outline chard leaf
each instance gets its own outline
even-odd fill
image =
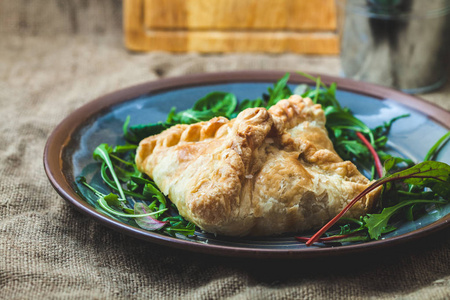
[[[386,183],[397,180],[403,180],[405,183],[429,188],[434,192],[438,194],[448,201],[450,197],[450,166],[442,162],[426,161],[404,170],[385,177],[379,180],[377,185],[385,184]],[[406,206],[419,203],[446,203],[441,200],[417,200],[403,201],[394,206],[385,208],[383,210],[380,214],[374,214],[366,216],[364,219],[370,235],[374,239],[378,239],[389,220],[398,210]],[[395,159],[390,159],[385,164],[389,168],[395,163]]]
[[[450,199],[450,166],[442,162],[429,161],[425,161],[414,166],[408,169],[398,172],[385,178],[384,180],[391,179],[404,179],[404,183],[430,188],[434,192],[446,199]]]
[[[138,217],[134,219],[138,226],[144,229],[152,231],[158,230],[164,227],[167,223],[167,222],[157,220],[157,219],[153,218],[150,216],[146,216],[142,217]],[[145,204],[138,202],[136,202],[134,206],[134,214],[139,215],[147,214],[148,212],[148,208]]]

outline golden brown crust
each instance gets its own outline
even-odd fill
[[[311,99],[292,96],[267,110],[263,108],[250,108],[240,113],[237,118],[230,121],[221,117],[191,125],[176,125],[157,135],[146,138],[141,142],[137,152],[136,161],[139,170],[150,176],[158,186],[176,205],[181,215],[208,232],[227,235],[267,235],[303,231],[321,226],[334,216],[355,196],[368,186],[369,182],[351,162],[343,161],[336,153],[325,129],[325,116],[320,106],[313,103]],[[370,209],[377,192],[373,192],[358,203],[348,212],[347,216],[359,217]]]

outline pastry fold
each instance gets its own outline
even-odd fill
[[[289,232],[298,232],[320,227],[342,210],[352,199],[370,184],[369,180],[361,174],[353,163],[341,159],[334,150],[325,127],[325,115],[320,105],[312,103],[311,99],[292,95],[289,99],[280,101],[268,110],[264,108],[250,108],[243,111],[236,118],[231,120],[221,117],[190,125],[176,125],[159,134],[142,140],[137,150],[136,161],[139,170],[152,178],[160,189],[177,207],[181,215],[205,231],[216,234],[232,236],[257,235],[271,235]],[[365,197],[348,211],[345,216],[357,218],[371,210],[378,190]]]

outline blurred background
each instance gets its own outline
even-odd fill
[[[83,81],[107,84],[101,77],[108,76],[112,89],[158,78],[195,73],[248,69],[302,71],[349,77],[393,87],[411,93],[427,93],[427,98],[449,110],[450,104],[439,95],[450,91],[446,79],[449,73],[450,41],[450,0],[419,1],[415,0],[259,0],[164,0],[92,0],[20,0],[0,2],[0,59],[5,62],[0,65],[0,76],[9,83],[39,85],[39,78],[51,76],[59,79],[66,78],[76,85]]]

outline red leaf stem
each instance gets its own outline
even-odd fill
[[[309,239],[306,243],[307,246],[309,246],[316,242],[321,236],[339,220],[354,204],[367,194],[378,186],[377,183],[379,182],[375,182],[375,183],[371,185],[362,192],[355,197],[350,203],[345,206],[343,210],[339,213],[325,225]]]
[[[324,242],[341,239],[344,238],[354,235],[357,232],[353,232],[353,233],[341,235],[338,235],[327,237],[320,238],[316,241],[319,242]],[[306,242],[311,238],[306,237],[302,237],[298,236],[299,237],[294,237],[299,241],[307,243]]]
[[[371,153],[374,158],[375,166],[377,172],[379,177],[381,178],[383,175],[383,168],[379,157],[376,151],[369,141],[367,140],[361,132],[356,132],[356,134],[360,140],[364,143]]]
[[[310,238],[306,243],[307,247],[318,241],[321,236],[328,230],[358,201],[366,195],[380,186],[388,182],[393,181],[406,179],[411,178],[430,178],[430,176],[416,175],[417,173],[421,174],[419,172],[408,174],[409,175],[387,178],[378,180],[373,183],[364,190],[359,194],[349,203],[345,206],[343,210],[339,213]],[[434,179],[444,182],[446,182],[439,178]]]

